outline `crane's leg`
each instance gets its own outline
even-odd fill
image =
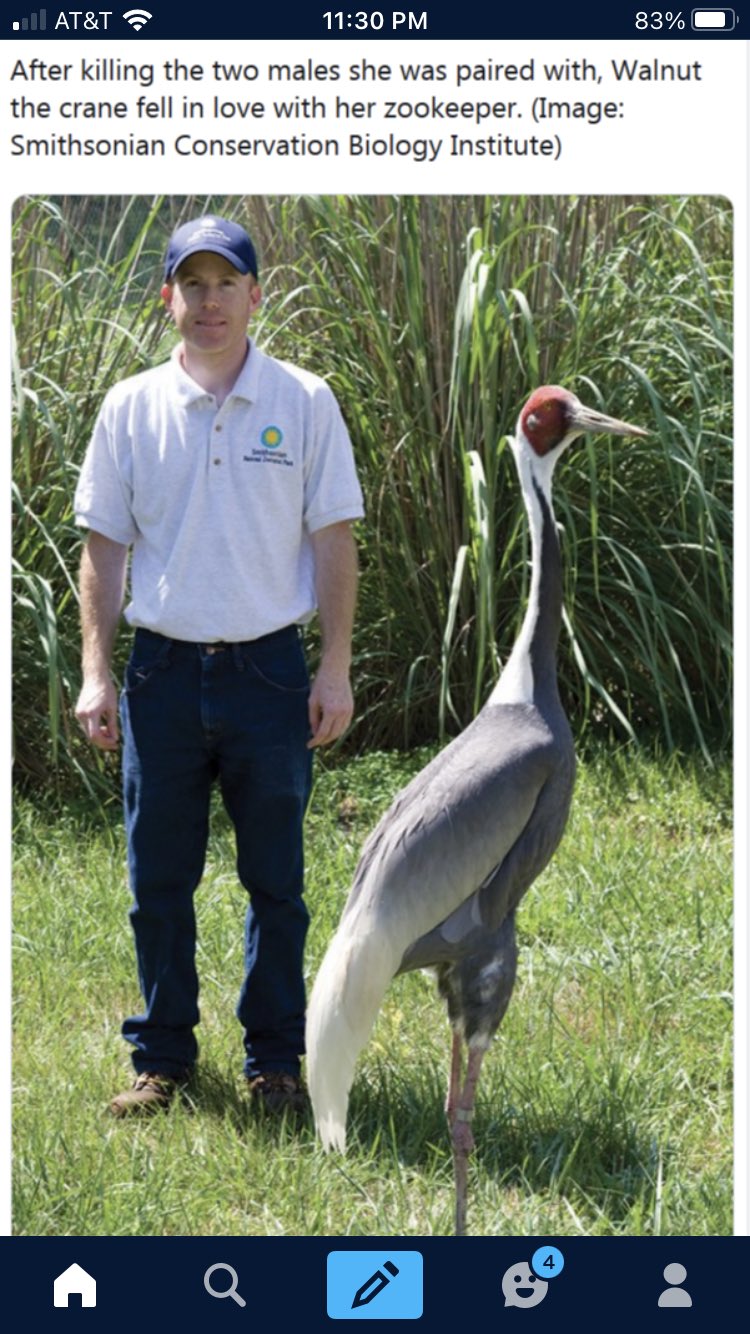
[[[461,1082],[462,1066],[461,1033],[453,1028],[452,1035],[451,1061],[448,1094],[445,1108],[449,1126],[452,1127],[459,1096]]]
[[[450,1125],[453,1150],[455,1190],[456,1199],[455,1232],[457,1236],[465,1236],[466,1228],[468,1158],[474,1147],[474,1139],[471,1127],[477,1083],[486,1046],[471,1046],[469,1050],[465,1080],[454,1107]]]
[[[485,942],[481,951],[468,956],[458,965],[451,968],[445,967],[439,978],[439,986],[448,1003],[449,1015],[454,1031],[454,1042],[448,1103],[448,1115],[453,1151],[456,1194],[456,1235],[465,1235],[468,1159],[475,1145],[471,1127],[478,1078],[486,1050],[506,1011],[514,986],[516,963],[514,917],[512,913]],[[467,1037],[468,1057],[464,1082],[460,1087],[460,1053],[456,1049],[455,1034],[457,1029]]]

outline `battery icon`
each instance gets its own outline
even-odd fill
[[[693,29],[703,32],[728,32],[734,29],[736,22],[735,10],[727,8],[710,8],[708,9],[695,9],[691,11],[691,25]]]

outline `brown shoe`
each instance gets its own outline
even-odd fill
[[[110,1104],[110,1110],[113,1115],[120,1118],[132,1115],[150,1114],[159,1110],[167,1111],[179,1087],[185,1083],[187,1076],[172,1077],[154,1072],[145,1072],[138,1075],[132,1087],[116,1096]]]
[[[309,1102],[307,1092],[300,1078],[285,1072],[271,1071],[247,1078],[248,1091],[253,1102],[264,1107],[271,1113],[281,1113],[287,1110],[296,1113],[302,1113],[308,1108]]]

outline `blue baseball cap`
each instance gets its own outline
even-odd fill
[[[208,215],[182,225],[175,230],[168,245],[165,262],[165,280],[169,280],[183,261],[193,254],[204,251],[209,251],[223,256],[242,274],[251,274],[256,277],[258,273],[256,253],[250,237],[240,225],[212,215]]]

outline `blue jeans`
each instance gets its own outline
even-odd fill
[[[135,1070],[177,1074],[191,1069],[198,1052],[194,1029],[199,1020],[193,896],[203,872],[208,837],[210,792],[216,778],[236,835],[238,877],[250,896],[245,925],[245,978],[236,1013],[244,1029],[246,1074],[275,1070],[297,1074],[304,1044],[303,952],[309,917],[303,899],[303,818],[311,788],[311,752],[307,750],[309,682],[298,630],[292,626],[257,640],[220,648],[171,640],[142,628],[137,631],[121,697],[124,795],[130,881],[134,901],[131,912],[144,1013],[127,1019],[121,1032],[134,1046]]]

